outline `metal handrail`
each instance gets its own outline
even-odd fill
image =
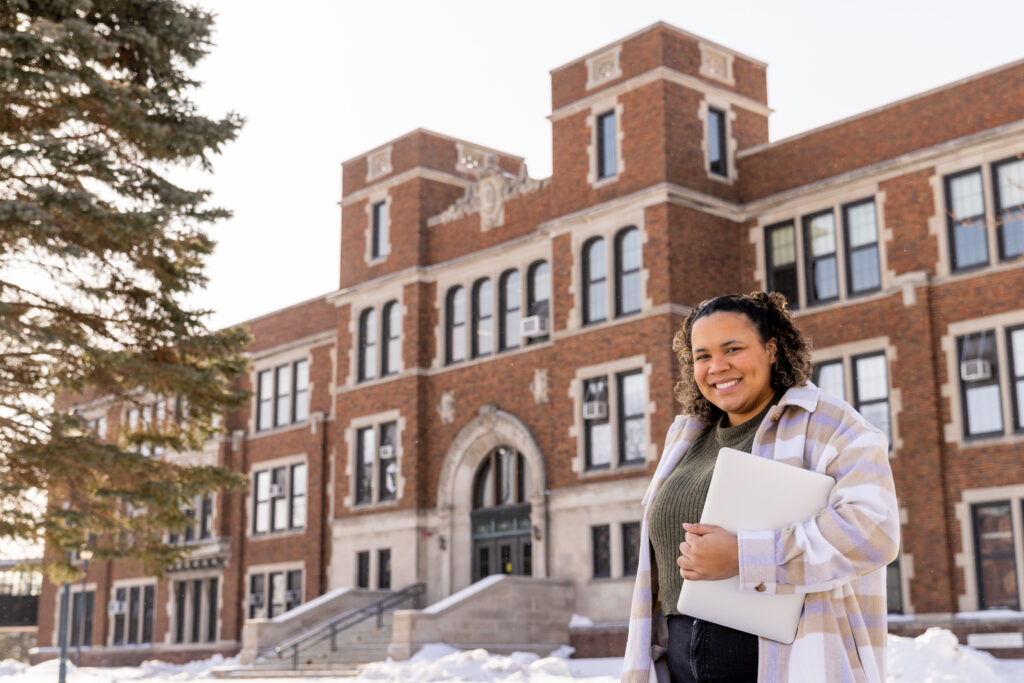
[[[425,583],[415,583],[366,605],[345,612],[335,619],[308,632],[282,642],[272,650],[280,658],[284,659],[286,651],[290,651],[292,662],[292,670],[298,670],[299,657],[302,651],[310,648],[328,638],[331,640],[331,652],[337,651],[337,638],[338,634],[374,616],[377,618],[377,628],[383,628],[383,613],[410,599],[418,602],[425,592]]]

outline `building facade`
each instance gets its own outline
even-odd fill
[[[342,163],[340,287],[329,294],[250,321],[252,367],[242,384],[253,392],[251,409],[225,417],[226,435],[202,452],[159,456],[229,466],[249,476],[249,490],[195,501],[195,529],[177,541],[195,546],[191,559],[157,580],[130,563],[94,563],[75,600],[86,663],[190,658],[237,651],[246,620],[274,617],[337,587],[392,589],[423,581],[433,603],[495,572],[573,579],[577,612],[596,624],[575,634],[582,655],[623,641],[635,569],[642,495],[657,461],[664,433],[675,416],[673,335],[692,305],[719,294],[771,288],[785,293],[814,349],[816,383],[851,403],[889,436],[902,522],[902,551],[889,572],[891,628],[908,634],[939,624],[998,654],[1024,655],[1024,260],[1024,60],[779,141],[770,142],[764,63],[661,22],[552,70],[553,173],[546,179],[530,178],[520,157],[419,129]],[[100,399],[78,407],[113,439],[136,423],[170,413],[163,401],[134,416]],[[53,656],[58,638],[58,591],[45,585],[39,614],[39,657]]]

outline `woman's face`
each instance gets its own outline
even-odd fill
[[[691,334],[695,382],[705,398],[727,414],[729,425],[738,425],[757,415],[772,399],[774,392],[770,384],[771,366],[775,362],[776,344],[774,338],[763,344],[753,323],[744,314],[729,312],[718,312],[699,319],[694,323]]]

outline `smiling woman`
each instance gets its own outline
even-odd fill
[[[885,680],[885,567],[898,549],[898,515],[885,437],[847,404],[828,397],[810,382],[810,344],[797,328],[782,294],[757,292],[749,295],[725,295],[702,303],[691,312],[672,342],[682,369],[675,393],[685,412],[671,426],[662,458],[646,496],[639,560],[623,674],[623,681],[788,680],[796,670],[805,681]],[[699,523],[718,452],[724,446],[827,474],[837,481],[828,505],[811,519],[780,529],[727,530],[712,523]],[[794,644],[784,644],[678,613],[676,604],[683,581],[719,580],[739,575],[741,591],[806,594]]]

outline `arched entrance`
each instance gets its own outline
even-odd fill
[[[472,582],[493,574],[532,575],[532,543],[530,513],[530,478],[526,461],[522,454],[509,446],[500,446],[490,451],[478,467],[474,477],[471,519],[472,549]]]

